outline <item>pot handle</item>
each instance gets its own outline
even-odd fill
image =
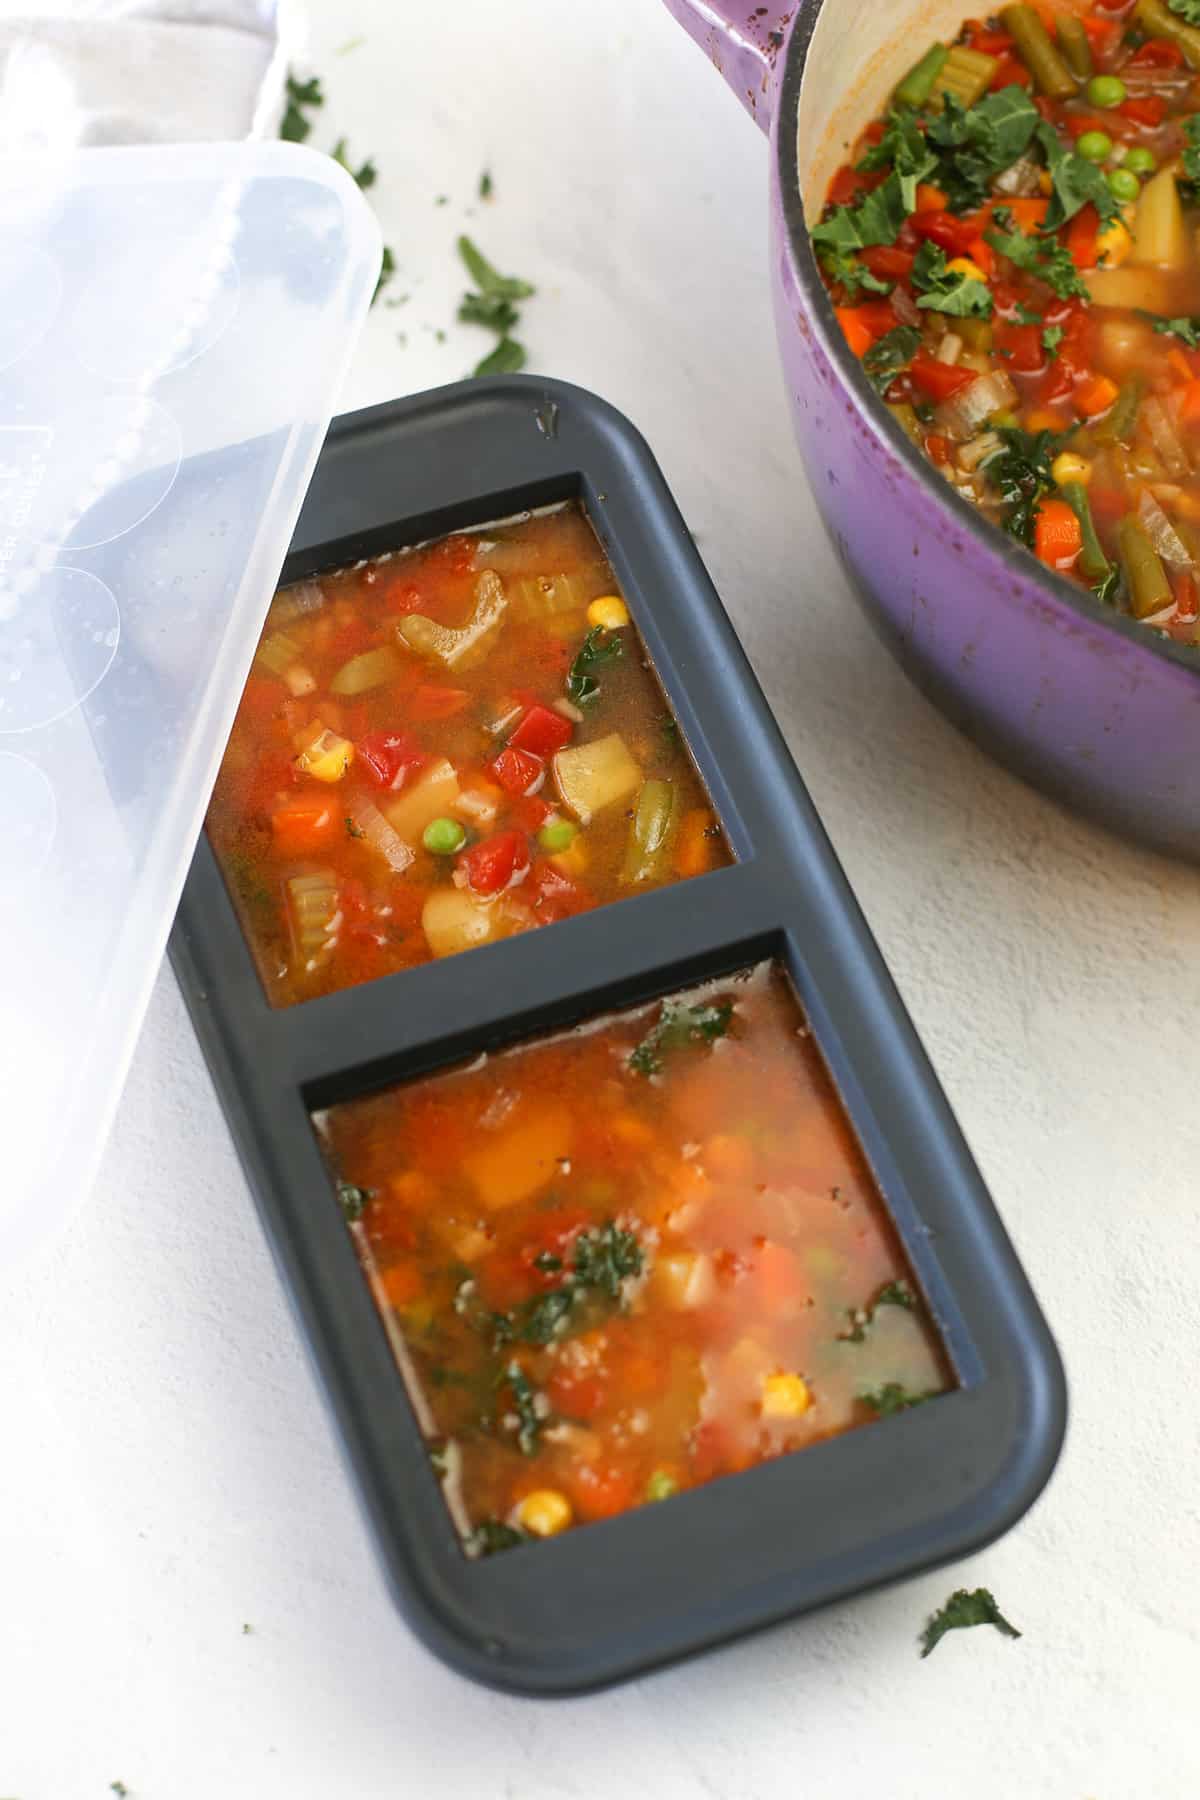
[[[763,131],[769,130],[773,111],[776,66],[789,26],[798,11],[797,3],[756,4],[754,0],[664,0],[669,12],[701,47]]]

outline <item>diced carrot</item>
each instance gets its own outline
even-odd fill
[[[916,189],[914,211],[919,214],[924,212],[943,211],[947,209],[949,202],[949,197],[945,191],[929,183],[919,183]]]
[[[1022,231],[1029,233],[1041,226],[1044,221],[1049,205],[1048,199],[1041,196],[1019,196],[1005,202],[1016,224]]]
[[[1099,230],[1099,219],[1095,206],[1090,202],[1075,215],[1067,230],[1067,247],[1076,268],[1081,270],[1095,268],[1098,255],[1097,241]]]
[[[1176,602],[1177,620],[1183,622],[1190,622],[1196,619],[1198,610],[1196,581],[1190,573],[1183,572],[1173,575],[1173,590]]]
[[[1182,394],[1180,402],[1180,422],[1190,427],[1200,426],[1200,379],[1192,381]]]
[[[1044,501],[1038,511],[1035,527],[1035,552],[1038,558],[1049,567],[1059,570],[1069,569],[1082,548],[1082,532],[1079,519],[1065,500],[1051,498]]]
[[[862,358],[870,349],[876,340],[876,336],[863,318],[861,308],[840,307],[835,309],[837,317],[850,348],[858,358]]]
[[[974,239],[968,248],[967,255],[985,277],[990,278],[995,270],[995,252],[981,235]]]
[[[551,1104],[493,1135],[489,1133],[481,1143],[462,1157],[462,1168],[477,1189],[483,1205],[490,1210],[498,1210],[525,1201],[559,1173],[559,1164],[569,1156],[572,1137],[572,1119],[566,1105]]]
[[[712,813],[707,808],[694,808],[685,813],[680,825],[674,856],[675,869],[680,878],[686,878],[707,872],[716,865],[717,842],[710,834],[715,823]]]
[[[1162,122],[1166,112],[1166,101],[1159,95],[1147,95],[1138,97],[1132,97],[1121,102],[1117,110],[1122,117],[1138,124],[1156,129]]]
[[[935,463],[942,465],[948,462],[950,454],[950,440],[939,434],[931,434],[925,438],[925,447],[928,454]]]
[[[1192,368],[1186,356],[1178,348],[1173,346],[1168,352],[1167,359],[1168,365],[1179,381],[1189,384],[1193,378]]]
[[[875,275],[881,279],[904,279],[911,271],[914,260],[914,254],[894,246],[878,245],[867,247],[859,253],[859,260]]]
[[[274,846],[285,855],[303,855],[328,843],[334,838],[337,819],[332,804],[320,798],[312,799],[305,796],[287,801],[273,812],[271,822]]]
[[[1086,379],[1076,389],[1073,396],[1073,405],[1082,418],[1093,418],[1107,412],[1118,397],[1119,389],[1117,383],[1104,374],[1094,374]]]

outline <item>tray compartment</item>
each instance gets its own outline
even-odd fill
[[[974,1551],[1019,1518],[1050,1475],[1065,1427],[1065,1389],[1054,1345],[984,1186],[663,480],[638,434],[600,401],[561,385],[516,378],[446,390],[334,423],[283,576],[299,575],[312,551],[420,518],[499,516],[552,494],[579,493],[588,505],[738,860],[735,865],[523,937],[278,1012],[268,1006],[207,842],[200,843],[172,941],[172,957],[272,1245],[336,1419],[397,1600],[422,1640],[465,1674],[514,1691],[547,1695],[584,1691],[880,1582]],[[530,1035],[672,991],[771,955],[782,959],[883,1195],[959,1383],[954,1392],[890,1419],[539,1546],[536,1554],[464,1559],[310,1124],[310,1111]],[[537,427],[549,401],[558,409],[556,436]]]

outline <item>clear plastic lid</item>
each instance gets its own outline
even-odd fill
[[[293,145],[271,143],[89,150],[60,160],[0,164],[0,801],[0,1142],[0,1265],[54,1230],[87,1192],[104,1144],[246,673],[350,354],[373,291],[380,261],[379,229],[352,181],[330,158]]]

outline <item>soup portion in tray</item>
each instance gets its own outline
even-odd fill
[[[1186,645],[1200,644],[1200,14],[1193,0],[1117,0],[1110,5],[1007,5],[995,16],[966,22],[954,43],[933,43],[899,84],[885,116],[870,125],[835,180],[812,238],[848,341],[897,422],[958,490],[1051,567],[1093,590],[1100,600]]]
[[[482,1554],[623,1512],[914,1406],[953,1384],[874,1181],[784,974],[771,964],[326,1111],[315,1119],[346,1216],[468,1554]]]
[[[603,553],[581,509],[571,504],[377,559],[281,589],[271,609],[220,772],[208,817],[209,834],[272,1004],[287,1005],[561,919],[654,886],[699,874],[730,861],[724,838]]]

